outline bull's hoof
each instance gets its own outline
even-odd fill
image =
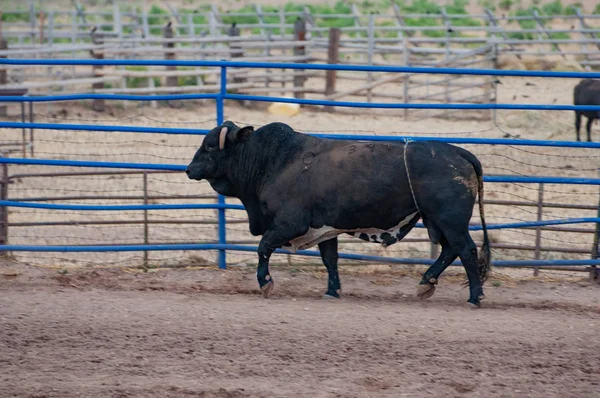
[[[269,282],[261,287],[261,291],[264,298],[268,298],[272,291],[274,286],[274,284],[273,280],[270,280]]]
[[[468,307],[473,309],[477,309],[481,308],[481,300],[485,297],[482,293],[477,299],[469,299],[467,303]]]
[[[431,283],[428,283],[424,284],[418,285],[417,290],[417,297],[422,300],[427,299],[433,296],[436,288],[434,284]]]
[[[341,289],[337,289],[339,290],[330,290],[325,293],[323,297],[323,299],[340,299],[341,291]]]

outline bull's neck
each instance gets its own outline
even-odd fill
[[[270,170],[268,158],[259,153],[252,153],[247,146],[243,145],[235,151],[235,158],[229,169],[228,178],[236,188],[237,197],[243,201],[251,200],[257,198]]]
[[[294,135],[288,135],[285,140],[275,139],[270,139],[266,136],[250,138],[254,142],[249,142],[236,148],[232,163],[229,168],[228,177],[235,187],[238,194],[238,198],[244,201],[257,199],[266,183],[277,175],[277,170],[281,171],[289,161],[295,158],[297,152],[302,150],[305,138],[301,134],[291,133]]]

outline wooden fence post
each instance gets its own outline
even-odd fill
[[[92,109],[99,112],[103,112],[105,109],[105,101],[102,99],[94,99],[92,103]],[[97,32],[97,27],[94,27],[91,32],[92,42],[94,44],[103,44],[103,40],[101,34]],[[96,51],[92,50],[92,56],[96,59],[104,59],[104,50]],[[99,82],[97,83],[93,83],[92,90],[104,88],[104,82]],[[93,65],[94,76],[98,76],[100,75],[94,72],[103,69],[103,65]]]
[[[2,30],[2,13],[0,10],[0,50],[4,50],[8,49],[8,45],[7,41],[3,39]],[[7,69],[0,69],[0,85],[5,85],[7,82]],[[7,105],[0,105],[0,116],[7,116]],[[0,58],[6,58],[6,56],[0,56]]]
[[[538,189],[537,217],[537,221],[541,223],[543,216],[543,211],[544,189],[544,184],[540,182]],[[537,261],[541,258],[541,248],[542,230],[541,226],[536,227],[535,244],[535,250],[534,254]],[[539,276],[539,268],[534,268],[533,276]]]
[[[339,28],[331,28],[329,31],[328,56],[328,64],[339,64],[339,50],[340,38],[341,32]],[[335,93],[336,83],[336,77],[337,71],[333,70],[326,70],[326,86],[325,91],[326,97]]]
[[[306,22],[301,18],[297,18],[294,24],[294,41],[306,41]],[[294,88],[304,87],[305,78],[301,75],[305,70],[300,70],[296,69],[298,70],[294,70],[294,78],[293,82]],[[300,56],[306,54],[306,48],[304,45],[294,46],[294,56]],[[304,93],[298,91],[294,91],[294,96],[297,98],[304,98]]]
[[[29,16],[30,30],[31,28],[30,35],[31,45],[35,44],[35,27],[36,21],[35,10],[35,6],[32,1],[29,5]]]
[[[163,37],[166,39],[172,39],[174,35],[171,21],[169,21],[163,30]],[[178,76],[166,76],[166,87],[178,87]],[[165,52],[165,60],[175,60],[176,56],[175,52]],[[175,42],[166,40],[163,47],[171,49],[175,47]],[[181,106],[182,102],[178,101],[176,102],[169,100],[168,103],[170,107],[177,107]],[[175,66],[169,65],[165,67],[167,71],[176,71],[177,67]]]
[[[371,12],[368,19],[368,41],[367,64],[369,65],[373,65],[373,59],[375,46],[374,27],[374,16]],[[367,72],[367,85],[373,83],[373,72]],[[370,87],[367,91],[367,102],[372,102],[372,90]]]
[[[490,50],[491,56],[491,62],[490,69],[498,69],[498,48],[496,35],[492,34],[490,38],[492,45]],[[497,103],[497,90],[498,92],[497,84],[498,80],[495,76],[491,76],[489,79],[491,83],[488,99],[488,103]],[[496,125],[497,119],[497,111],[495,108],[491,110],[491,118],[494,125]]]
[[[40,44],[43,45],[44,39],[44,11],[40,11],[39,16],[39,25],[40,32],[39,30],[40,40]]]
[[[143,204],[148,205],[149,204],[148,195],[148,175],[147,171],[143,171]],[[148,210],[144,208],[144,245],[149,245],[149,229],[148,214]],[[147,272],[148,270],[148,264],[149,256],[147,250],[144,250],[143,270]]]
[[[0,245],[8,245],[8,207],[4,206],[0,206]],[[8,186],[9,182],[8,175],[8,164],[2,164],[0,168],[1,168],[0,180],[0,200],[8,200]],[[6,252],[1,252],[5,255],[9,253]],[[2,152],[0,155],[5,156]]]
[[[231,50],[231,58],[239,58],[245,56],[241,46],[239,42],[235,40],[230,40],[229,45]],[[236,38],[240,37],[240,29],[234,21],[229,29],[227,33],[229,37]],[[241,83],[246,82],[245,78],[241,77],[237,74],[233,74],[233,82],[237,84],[237,83]],[[246,105],[248,104],[244,102]]]
[[[445,54],[444,61],[448,62],[451,57],[450,50],[451,52],[451,45],[450,41],[451,37],[451,24],[446,12],[445,7],[441,7],[441,13],[443,18],[443,22],[445,27]],[[451,84],[448,80],[444,85],[444,103],[447,104],[451,102],[449,92],[450,86]],[[449,117],[449,113],[448,109],[444,109],[442,117],[447,119]]]
[[[240,44],[236,41],[233,40],[228,42],[232,51],[231,52],[231,57],[234,58],[243,57],[243,51],[241,48]],[[228,31],[228,36],[231,37],[239,37],[240,35],[240,30],[237,26],[235,22],[234,21]]]
[[[409,66],[410,62],[410,56],[408,47],[409,43],[407,32],[404,33],[402,38],[403,42],[403,66]],[[405,104],[410,103],[409,92],[410,75],[405,72],[403,82],[403,99]],[[408,108],[404,108],[404,120],[408,120]]]
[[[592,250],[592,259],[600,259],[600,223],[596,222],[595,227],[594,240]],[[595,266],[591,266],[590,271],[590,280],[599,284],[600,284],[600,268]],[[599,196],[597,217],[600,218],[600,194]]]

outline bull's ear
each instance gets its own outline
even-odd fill
[[[254,131],[254,127],[252,126],[246,126],[230,133],[231,138],[232,142],[236,143],[246,141]]]

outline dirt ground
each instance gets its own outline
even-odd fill
[[[63,275],[52,270],[11,263],[2,265],[0,273],[0,397],[360,397],[597,397],[600,390],[598,336],[600,297],[598,287],[582,279],[523,281],[496,278],[486,284],[486,299],[481,310],[471,310],[464,305],[468,292],[461,287],[462,276],[443,276],[435,296],[427,302],[414,299],[416,277],[397,273],[361,273],[342,270],[344,297],[340,300],[322,300],[320,296],[326,284],[325,273],[300,269],[278,267],[272,271],[277,285],[272,300],[259,297],[252,268],[214,269],[173,269],[142,273],[124,269],[78,269]]]

